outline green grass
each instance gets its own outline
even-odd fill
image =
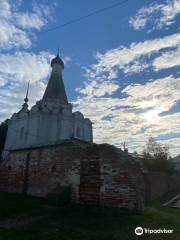
[[[0,240],[78,240],[110,240],[153,239],[157,240],[165,239],[180,240],[180,232],[177,232],[171,235],[151,235],[135,236],[134,231],[135,227],[140,226],[148,228],[168,228],[178,230],[180,230],[180,209],[176,209],[161,207],[161,202],[157,202],[152,206],[146,208],[143,213],[131,212],[127,210],[123,209],[94,208],[69,206],[56,208],[54,207],[47,207],[45,200],[40,198],[30,197],[18,194],[0,193],[0,225],[3,220],[14,219],[26,219],[30,218],[34,221],[29,225],[20,229],[14,229],[13,227],[9,229],[2,227],[0,229]]]

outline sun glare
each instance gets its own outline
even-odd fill
[[[158,109],[154,109],[156,110],[150,110],[144,113],[143,114],[143,118],[147,121],[151,123],[155,123],[159,121],[159,113],[162,112]]]

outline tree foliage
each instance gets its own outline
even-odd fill
[[[8,127],[8,120],[6,120],[0,124],[0,158],[2,153],[2,152],[4,148],[5,141]]]
[[[168,146],[159,144],[154,138],[149,138],[143,153],[143,164],[146,169],[150,171],[157,172],[163,172],[168,174],[172,174],[174,172],[174,168],[173,163],[168,159],[170,159],[169,150]]]

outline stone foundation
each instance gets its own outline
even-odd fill
[[[84,205],[91,205],[113,207],[123,207],[131,209],[142,209],[144,205],[144,183],[143,176],[138,166],[134,161],[131,156],[117,148],[110,145],[104,144],[99,145],[77,141],[70,141],[60,145],[59,145],[30,149],[19,150],[8,152],[0,164],[0,191],[19,192],[23,192],[31,195],[45,197],[50,193],[58,192],[58,189],[65,186],[71,186],[72,191],[71,202]]]

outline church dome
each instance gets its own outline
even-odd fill
[[[57,56],[51,60],[51,66],[52,68],[54,64],[58,64],[62,66],[63,70],[64,68],[64,63],[60,57],[59,58],[59,54],[57,54]]]

